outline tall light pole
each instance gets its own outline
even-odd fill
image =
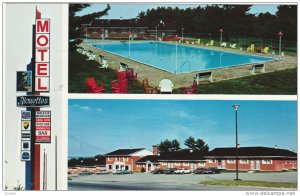
[[[103,45],[104,35],[104,30],[105,29],[101,28],[101,32],[102,40],[102,47],[103,49]]]
[[[283,34],[281,31],[278,33],[279,39],[279,57],[281,54],[281,38]]]
[[[222,46],[222,37],[223,29],[222,28],[218,31],[220,31],[220,46]]]
[[[130,58],[130,42],[131,34],[132,34],[130,30],[128,31],[129,41],[129,45],[128,58]]]
[[[232,106],[235,110],[236,118],[236,179],[234,180],[240,180],[238,177],[238,171],[239,173],[238,168],[238,150],[239,146],[238,141],[238,108],[241,106],[237,104],[235,104]]]
[[[158,25],[156,25],[156,42],[158,39],[158,30],[157,32]]]
[[[182,32],[181,43],[183,43],[183,34],[184,28],[182,26],[182,30],[181,28]]]
[[[176,34],[174,37],[176,44],[176,53],[175,60],[176,64],[175,62],[176,66],[176,71],[175,72],[177,76],[178,62],[178,55],[177,42],[179,38]]]

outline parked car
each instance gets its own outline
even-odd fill
[[[83,171],[78,174],[82,176],[87,175],[92,175],[94,173],[91,172]]]
[[[175,171],[174,170],[174,174],[190,174],[191,172],[192,171],[187,169],[181,168],[179,169]]]
[[[132,171],[124,170],[116,170],[112,173],[115,174],[122,174],[120,175],[125,174],[132,174]]]
[[[104,174],[109,174],[110,172],[108,170],[104,169],[102,170],[101,170],[95,174],[99,175]]]
[[[194,170],[193,173],[196,174],[203,174],[203,173],[205,169],[206,168],[198,168]]]
[[[165,172],[165,174],[174,174],[174,172],[178,169],[174,168],[168,168]]]
[[[165,170],[159,169],[155,169],[155,170],[151,172],[154,174],[164,174],[165,172]]]
[[[221,173],[221,170],[217,168],[211,167],[212,168],[208,168],[203,171],[204,174],[217,174]]]

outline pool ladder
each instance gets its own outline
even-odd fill
[[[191,61],[186,61],[181,65],[181,69],[180,69],[182,73],[183,66],[184,67],[188,62],[189,64],[189,73],[191,70]]]

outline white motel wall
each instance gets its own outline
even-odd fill
[[[3,107],[3,154],[2,158],[3,170],[3,188],[7,187],[11,190],[19,184],[25,188],[25,162],[21,161],[21,110],[26,110],[26,108],[16,107],[16,96],[26,95],[26,92],[16,92],[16,71],[26,71],[26,65],[29,64],[32,56],[32,26],[35,22],[35,12],[36,6],[41,13],[43,18],[50,18],[50,93],[41,93],[41,95],[50,96],[50,107],[41,108],[41,110],[51,110],[51,144],[41,144],[40,175],[40,189],[43,189],[43,153],[47,153],[47,190],[55,190],[57,184],[57,190],[67,190],[67,124],[68,120],[67,113],[67,91],[68,45],[68,4],[49,4],[43,3],[39,4],[27,3],[5,3],[3,6],[3,90],[4,94]],[[55,136],[57,136],[57,181],[56,183],[55,158]]]

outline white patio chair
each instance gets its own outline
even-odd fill
[[[232,44],[230,44],[230,48],[236,48],[236,43]]]
[[[160,91],[162,94],[167,93],[172,93],[172,91],[174,87],[174,85],[171,80],[167,79],[164,79],[159,82]]]
[[[221,47],[227,47],[227,43],[226,42],[222,42],[221,45]]]

